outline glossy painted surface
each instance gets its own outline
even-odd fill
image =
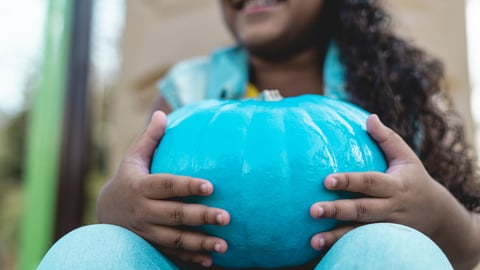
[[[151,169],[152,173],[162,172],[199,177],[211,180],[216,191],[208,198],[192,197],[190,201],[222,208],[230,212],[231,222],[227,227],[205,226],[200,229],[209,234],[225,238],[229,244],[228,252],[222,255],[214,254],[214,262],[225,267],[274,267],[300,265],[313,259],[320,253],[311,248],[310,239],[313,234],[333,228],[338,222],[329,219],[315,220],[309,216],[309,208],[314,202],[348,197],[352,194],[327,191],[323,185],[324,177],[333,172],[386,171],[386,165],[383,155],[366,131],[365,124],[368,113],[348,103],[315,95],[306,95],[274,101],[245,100],[241,101],[205,101],[179,109],[170,115],[167,130],[153,158]]]

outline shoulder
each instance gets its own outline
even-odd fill
[[[169,104],[172,109],[175,109],[184,105],[201,99],[202,95],[201,90],[205,88],[207,75],[210,63],[208,56],[201,56],[179,62],[172,67],[163,79],[159,82],[158,86],[161,94]]]

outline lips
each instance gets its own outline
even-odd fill
[[[232,4],[235,9],[239,11],[251,10],[262,9],[266,8],[273,7],[283,2],[285,2],[288,0],[236,0],[232,1]]]

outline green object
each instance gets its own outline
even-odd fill
[[[44,60],[39,79],[28,120],[27,133],[27,148],[25,164],[24,189],[25,193],[23,209],[24,213],[22,223],[19,256],[20,260],[18,269],[28,270],[35,269],[52,243],[55,212],[59,158],[61,145],[64,102],[66,86],[69,47],[70,41],[72,6],[72,0],[50,0],[45,28],[45,35]]]

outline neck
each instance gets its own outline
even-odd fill
[[[295,54],[285,59],[275,59],[275,60],[258,57],[254,55],[250,55],[250,82],[254,84],[259,90],[268,89],[278,89],[282,96],[286,97],[309,93],[312,94],[323,94],[323,65],[326,49],[309,48]]]

